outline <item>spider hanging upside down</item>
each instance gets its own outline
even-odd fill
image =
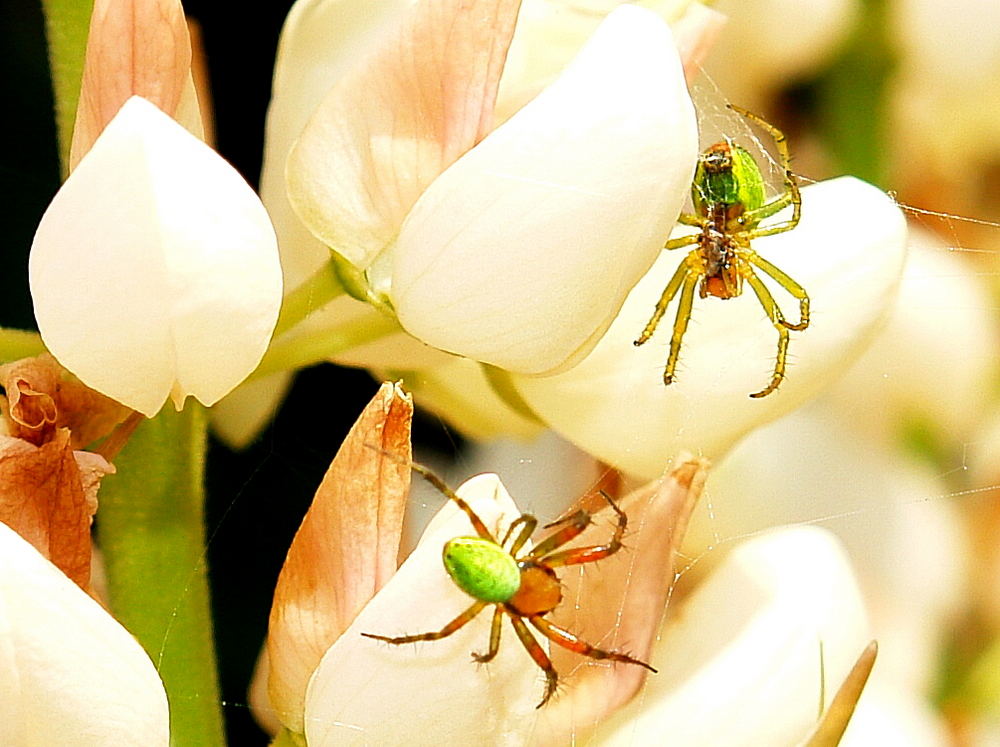
[[[537,518],[524,513],[512,523],[499,544],[470,505],[427,468],[412,463],[412,469],[455,503],[466,514],[476,531],[478,537],[458,537],[448,541],[442,550],[445,569],[456,585],[476,601],[439,631],[396,637],[362,633],[367,637],[395,644],[442,639],[453,634],[472,620],[487,606],[494,605],[488,652],[484,654],[472,653],[475,662],[487,663],[498,654],[503,617],[508,617],[519,640],[546,676],[546,689],[538,708],[547,702],[556,690],[558,675],[548,656],[525,624],[525,620],[554,643],[585,656],[639,665],[655,672],[649,664],[622,653],[599,649],[585,642],[575,634],[545,619],[545,615],[557,607],[562,598],[561,585],[554,568],[598,561],[618,552],[627,523],[627,516],[606,493],[601,492],[619,519],[613,535],[608,544],[558,550],[580,534],[591,524],[590,514],[582,509],[547,526],[563,526],[524,555],[517,555],[537,527]],[[508,550],[503,548],[513,536],[513,541]]]
[[[723,299],[740,296],[744,279],[749,284],[778,332],[778,350],[772,381],[762,390],[749,396],[761,398],[775,391],[784,378],[790,330],[805,330],[809,324],[809,299],[805,289],[777,267],[758,255],[750,245],[754,239],[790,231],[799,223],[801,208],[800,190],[790,169],[790,157],[783,132],[751,112],[730,104],[730,108],[767,130],[774,139],[780,155],[785,187],[783,194],[765,203],[764,180],[759,166],[747,150],[726,139],[707,148],[699,157],[692,186],[692,198],[695,214],[681,213],[678,223],[699,228],[699,232],[668,240],[663,248],[670,250],[696,245],[683,260],[663,292],[648,323],[634,344],[639,347],[651,337],[674,296],[681,292],[663,379],[666,386],[672,383],[682,340],[690,318],[696,284],[701,298],[711,295]],[[755,272],[760,269],[800,302],[800,320],[793,324],[786,320],[771,293]],[[765,227],[758,224],[789,205],[794,208],[790,219]]]

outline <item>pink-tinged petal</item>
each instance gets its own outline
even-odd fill
[[[60,428],[49,442],[40,446],[18,439],[0,435],[0,522],[15,530],[82,589],[89,590],[91,570],[91,522],[97,507],[96,488],[101,476],[114,472],[114,468],[97,454],[80,460],[70,446],[70,432]],[[86,485],[81,465],[87,470]]]
[[[332,90],[319,107],[290,154],[288,165],[289,197],[298,214],[318,238],[360,268],[365,268],[395,238],[403,219],[425,187],[489,131],[497,85],[521,0],[427,0],[413,5],[398,27],[384,37],[375,53]]]
[[[163,686],[150,659],[132,636],[93,600],[7,526],[0,524],[0,744],[10,747],[49,745],[164,747],[169,743],[167,701]]]
[[[402,325],[414,336],[444,350],[526,374],[548,372],[583,354],[607,328],[629,291],[658,255],[689,189],[697,148],[694,113],[669,28],[654,13],[626,4],[612,13],[560,78],[433,182],[408,216],[393,252],[391,296]]]
[[[309,686],[306,707],[306,735],[310,747],[351,744],[527,744],[535,722],[536,707],[544,689],[543,676],[505,621],[498,655],[484,667],[470,660],[470,653],[487,651],[492,613],[488,609],[452,635],[438,641],[396,646],[361,636],[366,633],[394,636],[438,630],[469,607],[473,600],[458,589],[443,567],[441,554],[444,544],[454,537],[476,535],[469,521],[450,500],[426,529],[419,544],[380,593],[376,595],[323,658]],[[520,514],[495,474],[474,477],[457,489],[491,530],[500,533]]]
[[[200,115],[196,107],[189,104],[197,101],[191,71],[191,44],[182,6],[178,0],[95,0],[90,25],[83,78],[71,150],[71,169],[75,167],[128,98],[135,95],[145,98],[200,137],[202,133]]]
[[[325,651],[344,632],[362,608],[396,571],[400,532],[410,479],[410,425],[413,409],[411,399],[396,385],[385,383],[361,415],[332,462],[293,541],[275,589],[267,643],[270,667],[269,688],[271,704],[284,725],[297,734],[304,731],[303,715],[307,684]]]
[[[853,177],[844,177],[804,187],[801,223],[794,230],[753,241],[754,250],[799,282],[812,298],[812,320],[807,330],[791,332],[786,378],[776,392],[757,400],[748,396],[768,384],[775,362],[778,336],[753,292],[747,288],[740,297],[722,301],[716,298],[695,299],[691,323],[684,337],[674,382],[666,387],[662,381],[677,305],[675,298],[650,341],[638,349],[633,343],[646,324],[666,284],[684,257],[683,251],[666,251],[635,287],[610,330],[586,359],[570,370],[550,377],[514,377],[518,392],[548,424],[581,448],[626,472],[651,479],[662,472],[664,459],[682,449],[717,459],[749,431],[792,411],[845,371],[850,362],[861,353],[893,302],[907,250],[906,225],[901,211],[887,194]],[[773,282],[775,298],[790,319],[797,320],[797,303]]]
[[[623,498],[620,505],[629,518],[626,546],[615,555],[600,561],[593,568],[566,569],[561,573],[564,587],[564,604],[551,615],[555,621],[589,641],[611,650],[622,650],[643,661],[649,661],[678,568],[677,558],[688,520],[701,493],[707,474],[708,462],[681,455],[676,466],[664,478]],[[630,700],[650,674],[638,666],[593,661],[554,647],[552,653],[553,663],[564,676],[565,692],[541,713],[538,743],[567,744],[582,724],[596,724]],[[595,516],[596,527],[586,532],[584,545],[603,541],[615,519],[606,508]],[[587,508],[599,506],[604,500],[594,495]]]
[[[276,321],[281,298],[281,276],[274,233],[261,202],[239,174],[217,154],[144,99],[135,96],[125,104],[54,198],[37,229],[29,261],[29,276],[36,317],[43,340],[60,363],[90,387],[151,417],[170,395],[178,407],[189,394],[210,405],[230,391],[257,366],[267,346]]]

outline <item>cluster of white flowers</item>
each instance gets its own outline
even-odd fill
[[[863,368],[841,381],[889,318],[879,349],[898,344],[901,359],[917,347],[920,331],[894,301],[920,283],[912,268],[904,280],[908,231],[892,198],[849,176],[802,188],[802,219],[795,230],[754,240],[754,248],[808,289],[814,315],[808,331],[794,337],[795,365],[775,396],[749,399],[775,360],[774,335],[753,296],[701,305],[685,343],[676,384],[661,383],[669,336],[665,329],[641,350],[632,345],[684,253],[661,251],[689,194],[699,148],[697,120],[685,77],[700,47],[685,38],[705,9],[681,1],[561,3],[544,0],[341,0],[298,0],[280,41],[268,120],[261,198],[201,139],[187,64],[182,59],[170,102],[134,90],[85,102],[70,175],[38,227],[30,259],[31,288],[41,337],[59,362],[89,386],[149,417],[192,396],[216,409],[218,431],[235,444],[250,440],[280,399],[291,370],[245,382],[268,352],[327,336],[364,342],[349,348],[338,342],[317,357],[401,376],[420,403],[474,436],[523,436],[548,427],[595,458],[643,481],[659,478],[683,450],[719,460],[752,430],[782,417],[840,380],[829,401],[865,389]],[[504,646],[486,678],[466,660],[488,637],[488,616],[414,658],[355,634],[443,623],[464,599],[437,565],[441,545],[464,519],[451,505],[430,526],[411,557],[304,675],[281,722],[313,744],[343,744],[345,723],[372,742],[401,742],[400,729],[417,730],[427,742],[514,740],[574,731],[610,744],[656,741],[668,726],[677,744],[790,744],[806,737],[815,723],[822,655],[829,700],[872,635],[862,592],[844,550],[828,532],[804,527],[761,533],[721,559],[662,629],[650,656],[660,673],[637,700],[606,720],[535,715],[537,669],[523,651]],[[88,744],[167,743],[166,699],[148,660],[112,618],[1,525],[0,561],[18,571],[0,579],[0,671],[18,675],[0,680],[0,740],[6,744],[65,743],[65,734],[94,733]],[[776,436],[723,464],[714,487],[737,537],[795,520],[784,491],[756,487]],[[833,45],[852,15],[848,2],[816,3],[823,22],[774,52],[788,61],[743,60],[748,85],[767,87],[766,72],[810,66],[819,50]],[[519,511],[497,482],[482,478],[461,490],[493,524],[508,523]],[[286,327],[278,322],[281,304],[322,274],[337,276],[332,292]],[[689,552],[700,557],[714,542],[696,516]],[[993,373],[986,365],[955,374],[970,392]],[[773,509],[765,519],[743,516],[750,494]],[[944,417],[971,418],[956,387]],[[759,37],[773,9],[735,30]],[[875,629],[887,629],[900,607],[877,610]],[[899,411],[928,398],[903,386]],[[900,366],[900,380],[917,382],[920,361]],[[806,521],[826,508],[819,497],[807,502]],[[89,717],[69,690],[92,696]],[[76,621],[71,640],[58,625],[71,615]],[[884,434],[892,412],[870,428]],[[176,14],[174,0],[150,2]],[[446,615],[421,621],[415,610]]]

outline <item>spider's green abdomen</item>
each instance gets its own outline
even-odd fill
[[[695,210],[700,216],[707,216],[712,206],[721,204],[730,205],[742,205],[744,211],[752,211],[764,204],[765,198],[764,181],[759,167],[752,155],[745,149],[733,143],[723,141],[710,147],[700,156],[692,186],[692,199]]]
[[[516,560],[506,551],[494,542],[476,537],[459,537],[446,542],[443,551],[443,561],[447,572],[454,582],[469,595],[481,601],[492,603],[505,603],[519,590],[521,575]]]

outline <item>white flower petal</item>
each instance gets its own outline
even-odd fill
[[[428,526],[417,548],[326,654],[312,677],[306,697],[306,734],[310,747],[326,745],[419,743],[428,744],[524,744],[533,724],[535,709],[543,691],[541,673],[506,624],[497,658],[483,667],[470,661],[470,651],[486,652],[492,611],[486,609],[473,621],[449,637],[436,641],[397,646],[363,637],[362,632],[397,636],[438,630],[473,603],[447,576],[440,558],[445,541],[457,536],[475,536],[469,521],[450,501]],[[520,514],[495,475],[480,475],[458,489],[490,529],[506,526]]]
[[[188,394],[209,405],[221,398],[255,368],[267,346],[280,306],[281,280],[275,236],[262,205],[246,182],[218,155],[145,100],[134,96],[123,106],[57,194],[42,219],[31,250],[29,270],[35,313],[44,342],[60,363],[93,388],[151,417],[171,395],[178,406]]]
[[[683,449],[716,459],[747,432],[796,408],[842,371],[863,348],[894,299],[906,249],[906,225],[901,212],[887,195],[860,180],[844,177],[803,188],[802,220],[795,230],[754,241],[754,249],[801,284],[812,298],[812,322],[807,330],[791,332],[787,376],[778,391],[758,400],[748,397],[771,381],[778,337],[751,289],[724,303],[715,298],[695,299],[692,321],[683,340],[675,381],[667,387],[662,382],[677,300],[672,303],[652,339],[639,349],[633,345],[649,318],[662,290],[684,256],[683,251],[666,251],[636,287],[606,336],[586,359],[568,372],[545,378],[515,377],[516,388],[531,407],[550,425],[585,450],[625,471],[651,479],[660,474],[666,460]],[[797,306],[783,290],[770,283],[789,320],[797,321]]]
[[[107,612],[7,526],[0,523],[0,743],[10,747],[37,745],[65,745],[102,747],[112,745],[144,747],[169,744],[167,697],[152,662],[136,641]]]
[[[622,4],[620,0],[593,0],[555,3],[550,0],[522,0],[515,32],[508,54],[501,80],[497,103],[497,121],[502,122],[532,99],[566,67],[593,34],[606,16]],[[685,0],[645,0],[641,4],[643,8],[655,12],[665,21],[669,23],[678,19],[691,4]]]
[[[870,639],[864,608],[846,556],[833,535],[815,527],[799,527],[766,533],[743,543],[694,590],[681,609],[670,612],[651,661],[659,674],[649,677],[637,698],[598,729],[601,745],[659,744],[748,746],[798,744],[816,723],[821,686],[820,643],[822,647],[827,704]]]
[[[264,159],[260,185],[261,198],[267,207],[278,236],[286,282],[290,289],[297,286],[330,258],[329,249],[308,230],[292,209],[286,193],[285,166],[289,151],[324,96],[367,52],[392,19],[409,4],[406,0],[298,0],[290,11],[282,31],[276,58],[272,95],[267,116]]]
[[[688,191],[697,148],[694,115],[669,29],[653,12],[625,5],[612,13],[562,77],[443,173],[421,197],[405,221],[393,253],[391,297],[401,322],[410,333],[436,347],[512,370],[534,373],[552,370],[583,351],[607,326],[632,286],[655,257]]]
[[[902,458],[897,450],[890,451],[859,437],[853,426],[857,410],[837,408],[837,415],[811,405],[749,435],[713,469],[706,491],[706,499],[694,510],[683,547],[686,556],[699,557],[715,548],[701,563],[709,563],[729,546],[731,538],[750,535],[778,525],[819,522],[841,539],[850,555],[871,612],[873,628],[879,643],[877,672],[891,672],[895,682],[923,692],[930,688],[939,665],[938,645],[968,600],[967,568],[971,558],[956,504],[935,498],[949,494],[947,484],[934,473]]]

